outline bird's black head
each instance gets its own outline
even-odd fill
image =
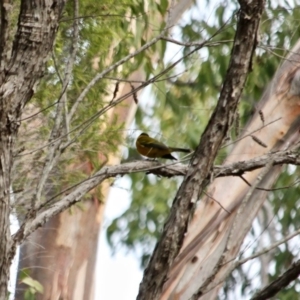
[[[140,136],[150,136],[148,134],[143,132],[143,133],[140,134]]]

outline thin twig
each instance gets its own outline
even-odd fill
[[[262,126],[248,134],[244,135],[237,139],[232,142],[229,143],[222,146],[221,149],[229,146],[236,143],[249,136],[252,136],[253,134],[254,133],[261,130],[262,129],[280,120],[282,118],[280,117],[276,119],[272,121],[271,121],[268,123],[262,125]]]
[[[40,176],[40,179],[36,186],[36,190],[32,196],[32,209],[36,209],[37,203],[41,202],[41,196],[46,182],[51,171],[57,162],[61,152],[59,148],[63,140],[56,138],[61,135],[61,130],[63,119],[65,120],[66,129],[65,127],[66,134],[68,137],[68,127],[69,121],[67,115],[63,118],[63,114],[66,109],[67,104],[66,101],[67,100],[66,95],[68,85],[71,78],[72,70],[74,65],[77,52],[78,48],[78,44],[79,32],[78,21],[79,20],[75,19],[73,25],[73,36],[71,46],[71,51],[65,70],[63,81],[62,91],[58,101],[57,106],[55,118],[55,122],[51,132],[50,138],[50,142],[53,142],[53,144],[49,147]],[[78,0],[74,0],[74,12],[75,18],[78,14],[79,6]],[[52,140],[56,140],[54,143]]]
[[[150,41],[134,52],[126,56],[117,62],[113,64],[106,69],[96,75],[87,85],[76,100],[75,101],[71,109],[68,117],[70,121],[72,119],[76,111],[78,106],[83,100],[91,88],[101,79],[107,74],[118,67],[137,55],[150,47],[161,39],[169,28],[166,26],[158,36],[154,38]]]
[[[300,273],[300,260],[298,260],[290,266],[290,268],[275,280],[272,282],[267,286],[253,296],[250,300],[261,300],[270,299],[280,291],[287,286],[293,281],[297,279],[299,277]]]
[[[282,244],[285,243],[294,237],[300,234],[300,229],[298,229],[298,230],[282,239],[273,244],[268,247],[266,247],[263,249],[250,256],[235,262],[232,265],[222,277],[221,279],[216,282],[207,290],[202,294],[205,294],[212,290],[216,287],[224,282],[228,276],[228,274],[232,273],[234,270],[238,268],[245,263],[258,257],[276,248]],[[232,262],[233,259],[223,263],[222,266]]]
[[[231,212],[230,212],[217,200],[210,195],[204,191],[203,192],[207,197],[211,199],[215,202],[225,211],[229,214],[231,214]]]

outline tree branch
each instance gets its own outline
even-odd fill
[[[165,28],[159,35],[148,42],[140,48],[138,49],[134,52],[128,55],[117,62],[113,64],[106,69],[96,75],[87,85],[76,100],[75,101],[72,107],[68,116],[69,121],[70,119],[71,121],[76,111],[78,106],[83,100],[91,88],[101,79],[107,74],[118,67],[137,55],[150,47],[161,39],[169,29],[167,24]]]
[[[47,220],[68,208],[81,200],[84,195],[108,178],[115,177],[138,172],[145,172],[166,177],[183,176],[187,174],[190,167],[177,162],[168,164],[164,164],[160,162],[156,161],[141,160],[122,164],[115,166],[107,166],[103,168],[90,177],[50,198],[43,204],[38,207],[36,216],[27,216],[24,222],[13,238],[14,245],[20,244],[35,230],[43,225]],[[272,160],[272,165],[292,164],[296,165],[300,165],[300,155],[294,151],[287,150],[278,152],[252,159],[246,162],[244,161],[222,166],[216,166],[213,170],[214,177],[234,176],[238,176],[243,173],[264,167],[268,161]],[[61,198],[53,204],[53,201],[59,197]],[[209,180],[211,174],[209,173],[206,179]]]
[[[275,295],[281,290],[286,287],[289,283],[297,279],[300,274],[300,260],[294,262],[288,270],[270,284],[263,289],[252,297],[250,300],[262,300],[269,299]]]
[[[63,132],[66,132],[68,138],[69,126],[69,120],[67,114],[67,90],[71,77],[75,61],[78,48],[79,28],[78,19],[76,18],[78,15],[79,5],[78,0],[74,0],[74,11],[73,34],[72,40],[70,44],[70,54],[69,58],[65,68],[61,93],[57,102],[57,106],[55,116],[54,118],[55,122],[50,135],[49,142],[53,142],[54,139],[56,141],[49,145],[43,168],[41,169],[40,178],[37,184],[35,192],[32,196],[32,209],[36,209],[36,206],[41,202],[41,198],[43,191],[45,185],[50,173],[55,166],[61,154],[62,150],[60,146],[62,142],[62,139],[57,139],[57,137],[61,137],[62,133],[63,122],[65,121],[65,127]]]
[[[203,289],[202,292],[203,295],[207,293],[216,287],[224,282],[233,271],[242,265],[250,260],[254,259],[263,255],[278,247],[280,245],[287,242],[288,241],[299,234],[300,233],[300,229],[298,229],[298,230],[278,241],[274,243],[268,247],[266,247],[250,256],[235,262],[235,263],[230,266],[230,267],[222,277],[221,279],[216,282],[208,288]],[[233,261],[231,260],[223,263],[223,266],[224,265]],[[265,298],[263,299],[267,299],[269,298]]]
[[[200,49],[205,45],[206,41],[204,41],[202,45],[194,49],[185,55],[180,58],[158,74],[148,80],[143,82],[142,84],[124,95],[112,101],[92,116],[87,120],[82,122],[78,125],[73,128],[66,134],[61,134],[58,138],[54,139],[47,143],[39,147],[18,155],[23,156],[29,155],[35,152],[45,148],[68,136],[71,133],[78,131],[78,132],[72,139],[61,146],[61,151],[65,150],[68,147],[77,140],[78,137],[82,135],[87,128],[96,120],[112,108],[119,104],[126,99],[132,95],[136,93],[145,87],[149,85],[159,81],[162,76],[166,74],[182,61]],[[68,117],[70,121],[70,112]],[[37,112],[39,113],[44,110]],[[55,105],[58,103],[56,101]]]

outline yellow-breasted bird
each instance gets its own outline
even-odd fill
[[[167,146],[163,143],[155,139],[150,137],[147,133],[141,133],[137,139],[136,142],[136,147],[138,152],[142,155],[151,158],[161,158],[177,160],[174,156],[171,155],[172,152],[182,152],[189,153],[192,151],[189,149],[181,148],[169,147]]]

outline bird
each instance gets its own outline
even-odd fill
[[[189,149],[181,148],[169,147],[167,146],[163,143],[155,139],[150,137],[148,134],[143,132],[139,136],[136,141],[136,146],[137,150],[140,154],[149,158],[162,158],[167,159],[178,160],[172,155],[170,154],[173,152],[182,152],[189,153],[192,151]]]

